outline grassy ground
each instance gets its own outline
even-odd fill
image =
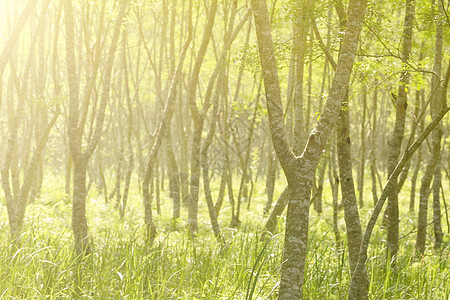
[[[88,205],[90,232],[94,246],[92,254],[80,262],[73,255],[73,241],[70,228],[71,210],[70,200],[62,193],[60,179],[46,179],[43,197],[28,207],[24,232],[17,247],[10,244],[6,210],[4,205],[0,206],[0,299],[199,299],[276,299],[280,266],[282,262],[283,221],[278,222],[280,233],[268,239],[261,239],[261,230],[264,220],[262,213],[265,198],[262,180],[257,184],[251,210],[243,209],[240,230],[229,228],[230,210],[228,203],[221,212],[220,222],[228,243],[224,248],[216,243],[211,231],[205,204],[201,200],[198,233],[194,239],[187,237],[184,230],[185,210],[180,221],[176,223],[171,222],[171,202],[163,192],[162,215],[156,216],[158,236],[153,246],[145,245],[141,198],[135,187],[130,198],[130,207],[124,219],[120,219],[112,205],[106,205],[94,186],[89,197]],[[371,278],[370,299],[450,299],[450,260],[449,237],[445,235],[444,250],[437,255],[429,248],[425,257],[412,259],[415,237],[416,213],[402,213],[401,218],[401,249],[396,269],[391,269],[385,258],[385,230],[380,228],[375,231],[369,251],[368,272]],[[350,280],[347,253],[345,249],[345,227],[342,210],[339,214],[339,224],[344,242],[343,249],[337,249],[332,228],[331,194],[326,190],[324,196],[324,211],[321,216],[312,210],[309,240],[308,263],[304,291],[306,299],[345,299]],[[371,211],[370,198],[361,213],[365,225]],[[406,212],[408,193],[404,193],[401,211]],[[443,220],[444,232],[448,233],[444,214]],[[432,241],[432,226],[429,226],[429,241]],[[279,183],[277,189],[283,189],[283,183]]]

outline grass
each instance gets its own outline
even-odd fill
[[[147,245],[144,240],[143,213],[138,192],[134,189],[130,198],[130,206],[124,219],[120,220],[117,212],[112,205],[105,205],[103,199],[93,188],[88,202],[89,222],[93,245],[93,253],[80,261],[74,256],[72,235],[70,227],[70,200],[60,192],[63,188],[55,188],[59,180],[46,181],[49,190],[43,190],[43,197],[28,207],[24,231],[17,245],[10,245],[6,209],[4,205],[0,207],[0,293],[0,299],[240,299],[275,299],[279,282],[283,240],[283,219],[278,223],[281,233],[268,239],[261,239],[261,229],[264,223],[262,212],[265,197],[263,190],[257,191],[250,212],[243,208],[242,223],[238,231],[228,227],[231,213],[227,204],[221,213],[220,222],[228,243],[225,248],[217,243],[211,231],[205,203],[200,204],[199,231],[195,238],[188,237],[184,230],[185,210],[180,221],[173,223],[170,219],[171,203],[163,192],[162,216],[156,216],[158,231],[157,239],[153,245]],[[391,268],[385,257],[385,230],[380,228],[375,231],[369,251],[368,272],[371,279],[370,299],[450,299],[450,253],[448,235],[444,239],[444,250],[436,255],[430,248],[422,259],[413,259],[415,214],[406,213],[401,215],[401,248],[396,268]],[[345,299],[350,281],[347,252],[345,248],[345,227],[342,211],[339,216],[344,245],[343,249],[336,248],[331,221],[332,212],[329,191],[324,192],[324,212],[320,216],[311,210],[309,246],[304,292],[306,299]],[[367,220],[370,213],[370,206],[361,210],[362,219]],[[406,202],[400,210],[407,211]],[[278,189],[284,188],[280,182]]]

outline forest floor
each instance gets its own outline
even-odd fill
[[[238,229],[228,227],[230,220],[230,205],[226,203],[221,211],[219,221],[227,243],[226,247],[221,246],[213,236],[205,203],[202,196],[200,200],[199,230],[194,238],[188,237],[185,230],[186,209],[182,207],[182,218],[176,222],[171,221],[172,204],[167,191],[161,193],[161,215],[154,213],[158,232],[156,241],[151,245],[146,244],[144,236],[142,198],[135,186],[131,193],[127,211],[122,221],[112,202],[107,205],[94,184],[89,194],[88,209],[89,230],[93,244],[93,252],[81,261],[74,258],[71,226],[71,206],[69,198],[64,194],[63,178],[47,176],[41,198],[28,206],[23,233],[17,245],[11,245],[6,207],[3,202],[0,207],[0,299],[228,299],[276,299],[282,260],[283,230],[283,218],[279,219],[279,233],[269,238],[261,238],[265,218],[262,212],[266,199],[263,180],[256,182],[250,210],[244,201],[242,209],[241,224]],[[437,254],[432,248],[433,241],[432,224],[428,228],[428,249],[424,257],[413,258],[416,229],[417,210],[408,213],[409,189],[407,183],[400,195],[400,251],[396,266],[392,268],[386,260],[385,251],[385,230],[378,225],[372,237],[367,266],[370,279],[370,299],[450,299],[450,251],[449,230],[444,209],[442,219],[445,236],[443,250]],[[309,246],[304,294],[306,299],[346,299],[350,278],[345,240],[345,227],[343,211],[339,211],[339,226],[343,246],[337,246],[332,227],[332,198],[327,184],[325,183],[323,213],[319,215],[312,209],[310,215]],[[360,211],[364,228],[372,209],[370,185],[366,185],[367,191],[366,204]],[[277,185],[275,196],[279,195],[284,184],[281,180]],[[450,192],[447,185],[446,196]]]

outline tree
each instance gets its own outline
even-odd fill
[[[349,13],[347,29],[339,55],[337,66],[329,96],[319,120],[310,135],[302,155],[296,157],[287,138],[283,115],[277,69],[272,41],[267,8],[265,1],[252,0],[260,57],[265,89],[270,129],[274,147],[287,179],[290,190],[286,226],[284,253],[284,262],[282,266],[279,299],[297,299],[302,298],[302,292],[307,245],[310,198],[311,189],[316,168],[323,150],[339,113],[342,102],[346,93],[356,51],[366,4],[364,0],[352,0],[349,4]]]
[[[44,95],[45,81],[39,77],[39,82],[36,86],[38,90],[36,96],[32,95],[32,86],[29,73],[33,73],[35,50],[39,38],[39,63],[37,67],[40,75],[44,76],[43,43],[45,28],[45,19],[50,1],[43,2],[38,25],[34,32],[34,35],[26,61],[26,68],[24,74],[20,75],[18,71],[17,56],[12,55],[12,50],[30,12],[26,11],[34,8],[35,3],[30,1],[22,12],[6,44],[12,49],[4,49],[0,59],[4,64],[0,65],[2,75],[8,59],[10,61],[11,69],[7,95],[8,129],[9,135],[4,163],[1,172],[1,182],[5,195],[11,236],[15,242],[20,236],[27,205],[33,198],[33,186],[39,183],[39,167],[42,161],[42,155],[45,149],[50,131],[53,127],[59,115],[59,105],[52,106],[49,100],[45,99]],[[55,109],[53,117],[49,123],[40,124],[39,118],[33,118],[33,112],[39,112],[43,115]],[[35,134],[36,140],[34,150],[32,146],[32,139],[33,131],[26,130],[27,127],[35,128]],[[14,96],[14,88],[17,94],[17,102]],[[22,148],[21,154],[18,152]],[[37,98],[34,102],[33,97]]]
[[[199,78],[199,74],[212,33],[217,7],[217,0],[213,0],[209,9],[207,23],[204,29],[202,41],[198,51],[192,72],[189,79],[188,92],[188,98],[189,106],[194,125],[193,140],[191,152],[191,172],[190,185],[189,212],[187,226],[189,231],[193,232],[197,231],[198,227],[197,219],[198,213],[199,184],[201,167],[200,159],[201,147],[201,136],[203,131],[204,119],[208,106],[204,106],[201,112],[198,108],[196,102],[196,91]]]
[[[418,137],[404,153],[402,157],[392,173],[391,174],[377,202],[366,227],[361,244],[358,262],[352,277],[348,298],[350,300],[358,300],[358,292],[360,289],[360,279],[363,273],[365,264],[367,260],[367,252],[370,242],[370,238],[379,215],[387,198],[390,193],[392,188],[395,186],[397,179],[405,165],[419,147],[447,113],[450,110],[450,106],[442,109],[421,133]],[[448,68],[446,78],[450,78],[447,74],[450,74],[450,68]]]
[[[441,183],[441,146],[442,130],[439,122],[436,129],[432,134],[431,149],[431,156],[421,181],[417,233],[416,243],[415,247],[418,253],[423,255],[425,251],[427,227],[428,200],[431,190],[430,185],[434,176],[434,182],[432,186],[433,192],[433,218],[435,237],[435,248],[440,250],[443,235],[440,218],[440,209],[439,192]],[[435,52],[433,68],[434,72],[431,83],[431,115],[434,120],[441,110],[446,108],[446,102],[447,88],[450,65],[449,64],[446,76],[443,85],[441,81],[443,52],[443,28],[440,20],[437,20],[436,25]],[[438,5],[441,11],[445,11],[441,3]]]
[[[388,176],[392,173],[398,162],[400,154],[405,128],[406,113],[408,104],[407,101],[407,91],[410,79],[410,74],[406,68],[402,73],[398,89],[398,93],[395,100],[396,115],[395,124],[389,143]],[[395,261],[399,246],[399,223],[398,200],[398,195],[399,191],[398,187],[395,183],[388,198],[387,212],[388,216],[387,231],[387,255]],[[407,62],[410,58],[412,44],[412,40],[414,16],[414,0],[406,0],[406,11],[405,13],[402,52],[402,61]]]
[[[152,180],[154,168],[157,158],[158,152],[161,146],[163,137],[165,136],[165,132],[170,123],[176,99],[178,87],[182,72],[183,64],[192,39],[192,23],[191,18],[189,18],[188,25],[188,34],[182,48],[177,65],[172,77],[166,101],[158,126],[154,135],[154,140],[152,144],[146,166],[142,185],[143,191],[143,198],[145,213],[145,222],[147,229],[147,238],[148,242],[152,242],[156,234],[156,228],[153,221],[152,210],[152,203],[153,195],[149,189],[150,180]],[[192,14],[192,0],[189,0],[189,14]]]
[[[101,80],[102,93],[98,107],[94,105],[90,105],[91,99],[91,95],[101,62],[100,43],[97,43],[94,51],[94,64],[91,70],[86,70],[87,79],[84,94],[80,99],[80,75],[77,71],[75,53],[75,26],[73,9],[71,0],[65,0],[64,3],[66,38],[66,59],[69,88],[69,104],[68,133],[71,156],[73,160],[73,194],[72,225],[75,241],[75,247],[78,254],[88,254],[90,251],[90,245],[88,237],[88,226],[86,216],[86,198],[87,194],[86,185],[86,175],[89,159],[94,151],[101,137],[105,114],[106,107],[108,102],[113,64],[118,42],[123,19],[127,10],[128,0],[124,0],[120,1],[120,10],[114,25],[112,40],[109,49],[107,59],[103,65],[103,76]],[[96,122],[90,137],[86,142],[87,146],[83,148],[83,134],[86,121],[88,114],[89,107],[94,108],[94,112]],[[103,21],[97,32],[97,39],[101,39],[103,34]],[[106,2],[103,1],[101,21],[104,15]]]

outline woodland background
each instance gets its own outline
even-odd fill
[[[450,73],[448,0],[313,0],[208,0],[75,0],[4,0],[0,2],[0,159],[2,193],[0,208],[0,299],[30,298],[241,299],[450,299],[450,256],[448,196],[450,191],[449,125],[447,90]]]

